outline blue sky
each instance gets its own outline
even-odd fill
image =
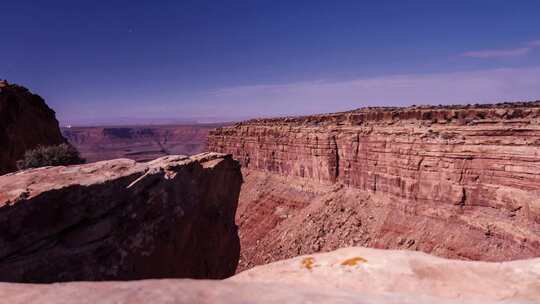
[[[195,118],[203,121],[265,116],[303,114],[345,110],[364,106],[488,102],[507,100],[540,99],[540,1],[534,1],[291,1],[204,1],[19,1],[2,2],[1,52],[0,77],[26,86],[44,97],[63,123],[109,123],[119,119],[148,119]]]

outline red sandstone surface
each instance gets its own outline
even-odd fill
[[[207,135],[210,130],[223,125],[220,124],[195,124],[191,125],[160,125],[142,126],[78,127],[62,128],[62,132],[69,142],[77,148],[83,158],[90,162],[120,158],[127,158],[139,161],[145,161],[168,155],[193,155],[203,152],[206,145]]]
[[[241,269],[301,254],[330,250],[345,246],[362,246],[419,250],[445,257],[472,260],[500,261],[540,256],[540,102],[487,105],[393,108],[369,108],[340,113],[299,117],[253,120],[218,129],[209,133],[209,150],[232,154],[243,166],[245,183],[242,189],[237,215],[242,245]]]
[[[24,87],[13,84],[9,84],[4,81],[0,81],[0,175],[17,170],[16,162],[22,158],[26,150],[33,149],[41,145],[56,145],[66,142],[61,134],[58,123],[55,117],[55,112],[49,108],[41,97],[32,93]]]

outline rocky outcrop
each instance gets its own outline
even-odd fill
[[[67,127],[62,129],[63,134],[71,144],[75,146],[82,156],[90,162],[119,158],[127,158],[139,161],[145,161],[167,155],[191,155],[201,153],[205,149],[208,131],[222,125],[212,124],[193,124],[190,125],[133,126],[95,127]]]
[[[363,248],[347,248],[333,252],[300,257],[254,268],[224,281],[192,280],[149,280],[125,282],[80,282],[45,285],[11,284],[0,284],[0,298],[9,304],[96,303],[134,304],[141,303],[229,303],[364,303],[369,304],[402,303],[428,304],[435,303],[467,303],[474,304],[501,303],[537,303],[540,299],[540,259],[498,263],[451,261],[416,252],[379,250]]]
[[[41,145],[47,146],[60,144],[66,142],[61,134],[58,123],[55,117],[55,112],[49,108],[41,97],[30,92],[26,88],[2,81],[0,83],[0,175],[17,170],[16,162],[23,157],[25,151]]]
[[[239,254],[239,241],[234,218],[242,178],[238,163],[229,156],[215,153],[207,153],[191,157],[168,156],[146,163],[123,159],[66,167],[45,167],[0,176],[0,281],[37,283],[82,280],[119,280],[153,278],[225,278],[235,273]]]
[[[333,249],[345,245],[356,245],[380,248],[398,248],[419,250],[445,257],[476,260],[498,261],[540,256],[540,135],[540,102],[490,105],[393,108],[369,108],[333,114],[247,121],[211,132],[209,136],[209,150],[233,154],[244,167],[246,183],[242,191],[238,215],[243,248],[254,248],[242,257],[246,267],[301,253],[307,253]],[[260,231],[262,238],[258,240],[252,237],[254,231]],[[263,210],[267,216],[263,221],[259,215]]]

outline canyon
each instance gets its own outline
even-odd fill
[[[27,88],[14,84],[10,84],[6,81],[0,81],[0,175],[17,170],[16,162],[21,159],[26,151],[42,145],[44,146],[55,145],[65,143],[65,139],[62,137],[58,122],[52,109],[48,107],[44,100],[38,95],[31,93]]]
[[[209,131],[224,124],[181,124],[175,125],[97,126],[81,126],[65,127],[61,129],[63,135],[81,154],[88,162],[92,162],[120,158],[127,158],[139,161],[146,161],[167,155],[193,155],[203,152],[206,146],[207,135]]]
[[[540,256],[540,102],[487,105],[410,107],[406,108],[367,108],[332,114],[252,120],[214,130],[209,134],[208,150],[230,154],[241,163],[245,182],[242,187],[237,215],[242,249],[239,271],[255,266],[299,255],[332,250],[347,246],[417,250],[443,257],[467,260],[502,261],[536,257]]]
[[[213,153],[205,153],[194,156],[167,156],[145,163],[138,163],[132,160],[120,159],[82,165],[47,167],[21,171],[0,176],[0,281],[9,282],[44,283],[67,281],[123,280],[159,278],[191,278],[222,279],[234,274],[238,261],[240,248],[237,230],[234,219],[242,178],[238,163],[229,156]]]
[[[81,127],[62,128],[62,133],[90,163],[82,165],[52,166],[16,171],[13,162],[35,146],[65,143],[53,112],[40,97],[19,86],[1,83],[0,88],[1,141],[4,175],[0,175],[0,282],[0,298],[11,303],[333,303],[538,303],[540,291],[540,102],[482,105],[393,108],[367,108],[331,114],[251,120],[229,125],[192,125]]]

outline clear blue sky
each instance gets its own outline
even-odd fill
[[[278,1],[203,1],[36,1],[17,0],[1,2],[0,77],[26,86],[46,99],[63,123],[98,122],[120,118],[149,119],[184,118],[218,119],[339,111],[369,105],[401,105],[427,103],[493,102],[503,100],[540,99],[540,1],[474,1]]]

